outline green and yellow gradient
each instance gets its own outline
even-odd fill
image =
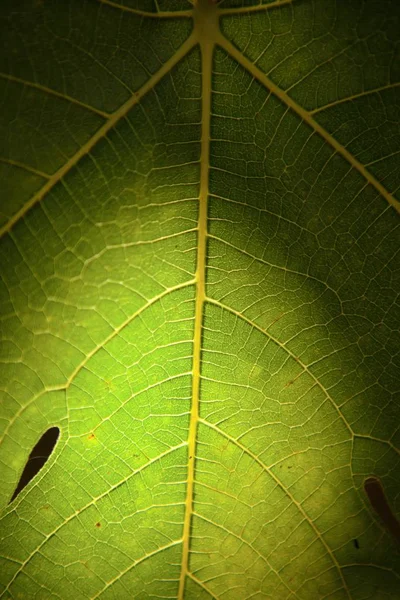
[[[2,39],[6,50],[0,64],[1,113],[0,170],[5,192],[1,205],[1,375],[0,448],[1,488],[0,597],[5,598],[234,600],[360,600],[399,597],[398,538],[366,494],[365,483],[379,481],[395,520],[399,513],[399,328],[397,294],[399,287],[398,111],[400,73],[395,69],[398,5],[393,1],[284,0],[280,2],[153,0],[27,2],[19,7],[7,0],[0,7]],[[31,450],[49,427],[60,427],[60,438],[46,465],[9,504]]]

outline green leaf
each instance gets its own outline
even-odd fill
[[[221,0],[198,0],[194,6],[182,0],[3,0],[1,7],[1,89],[0,172],[2,180],[1,227],[1,474],[0,596],[4,598],[80,600],[168,599],[187,600],[394,600],[400,598],[400,536],[399,209],[399,6],[397,0]],[[17,486],[33,448],[48,430],[61,434],[49,459],[21,492]]]

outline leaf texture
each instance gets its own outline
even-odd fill
[[[399,220],[399,8],[396,0],[286,0],[267,2],[248,0],[157,0],[3,0],[0,10],[3,51],[0,58],[1,113],[0,165],[3,193],[0,218],[2,402],[0,416],[1,505],[0,594],[2,598],[232,600],[394,600],[400,598],[400,556],[396,526],[400,517]],[[47,429],[60,429],[60,438],[47,464],[10,503],[32,449]],[[389,520],[369,498],[366,480],[384,495]]]

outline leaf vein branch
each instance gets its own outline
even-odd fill
[[[7,586],[3,591],[3,595],[7,592],[19,574],[27,565],[38,552],[40,552],[44,545],[66,525],[75,518],[79,517],[83,512],[95,504],[100,500],[105,497],[135,476],[166,456],[186,446],[186,442],[182,442],[182,443],[167,450],[161,454],[153,458],[143,465],[110,487],[104,492],[91,500],[81,508],[75,511],[54,529],[44,537],[44,538],[35,549],[21,565],[10,580]],[[180,543],[180,540],[172,543],[175,544]]]
[[[396,88],[400,86],[400,82],[396,82],[390,84],[367,90],[345,97],[323,105],[314,109],[308,112],[310,115],[314,115],[325,110],[347,102],[355,100],[362,97],[367,96],[384,91]]]
[[[170,448],[161,454],[155,457],[140,467],[136,469],[126,477],[125,477],[118,482],[112,485],[104,492],[93,498],[86,505],[72,513],[70,516],[65,519],[51,532],[44,536],[44,538],[35,549],[21,565],[10,580],[7,586],[3,591],[3,595],[7,592],[19,574],[27,565],[36,554],[41,552],[41,550],[45,544],[65,526],[75,518],[79,517],[82,513],[125,483],[130,479],[166,456],[187,445],[186,441],[176,446]],[[180,542],[180,540],[173,543],[175,544]]]
[[[135,561],[115,577],[106,584],[103,589],[93,596],[92,595],[91,600],[94,600],[98,598],[109,588],[131,570],[138,565],[146,560],[151,558],[156,555],[177,545],[181,544],[181,540],[175,540],[170,543],[163,546],[145,555],[141,558]]]
[[[285,493],[292,503],[293,503],[314,532],[316,536],[320,541],[330,558],[333,564],[336,568],[342,583],[343,588],[345,591],[349,600],[351,599],[350,593],[338,562],[335,557],[331,549],[325,541],[323,536],[305,511],[301,505],[273,472],[260,458],[249,449],[227,433],[220,429],[218,427],[202,418],[198,420],[204,425],[214,430],[225,438],[254,460],[262,469],[270,475],[280,489]]]
[[[214,600],[219,600],[219,598],[213,594],[205,584],[196,577],[193,573],[189,572],[187,574],[189,578],[193,581],[200,587]]]
[[[241,14],[246,13],[244,14],[263,11],[264,12],[282,6],[294,4],[295,0],[277,0],[272,2],[264,4],[260,4],[252,6],[247,6],[235,8],[218,9],[218,13],[220,16]]]
[[[136,92],[116,111],[109,118],[97,131],[61,168],[57,170],[42,188],[9,220],[7,224],[0,229],[0,238],[5,234],[10,231],[15,224],[35,205],[42,200],[51,189],[68,174],[81,158],[89,154],[94,147],[120,120],[124,118],[127,114],[141,99],[146,94],[193,48],[196,43],[196,37],[192,34],[182,45],[174,55]]]
[[[220,33],[217,41],[218,45],[222,48],[259,82],[289,108],[307,124],[327,143],[331,146],[334,151],[340,155],[367,180],[367,182],[375,188],[381,196],[400,213],[400,202],[395,199],[390,193],[367,169],[363,164],[359,161],[337,140],[323,127],[317,122],[309,112],[292,99],[287,93],[274,83],[254,64],[246,57],[227,39]]]
[[[6,73],[0,73],[0,77],[6,80],[21,84],[27,87],[33,88],[45,93],[59,98],[76,105],[89,111],[101,116],[106,119],[110,119],[111,114],[96,108],[75,98],[64,93],[58,92],[58,91],[41,84],[23,79]]]
[[[156,296],[142,306],[134,313],[127,318],[120,326],[115,329],[99,344],[92,349],[75,369],[68,378],[65,384],[44,389],[38,394],[34,396],[14,414],[13,418],[9,422],[0,439],[0,445],[2,444],[8,432],[14,423],[23,413],[26,410],[43,395],[49,392],[67,390],[70,386],[78,374],[85,366],[88,362],[98,351],[102,349],[126,327],[136,318],[142,314],[145,310],[172,292],[182,289],[194,284],[194,281],[192,280],[167,289],[160,294]]]
[[[136,15],[148,18],[173,18],[192,17],[192,9],[187,10],[171,11],[165,11],[153,12],[132,8],[110,0],[97,0],[101,4],[108,5],[124,12],[128,12]]]
[[[219,237],[212,234],[208,234],[208,237],[217,241],[223,244],[232,248],[238,252],[250,258],[254,261],[286,273],[290,273],[297,276],[302,277],[307,280],[312,280],[323,286],[326,289],[330,290],[335,296],[342,309],[342,303],[336,291],[332,288],[325,282],[311,275],[298,271],[289,268],[285,266],[275,265],[259,257],[255,256],[249,252],[243,249],[238,247],[231,243]]]
[[[251,326],[271,339],[276,344],[288,353],[288,355],[296,361],[308,375],[312,378],[323,393],[330,401],[333,407],[349,432],[352,439],[354,434],[349,424],[339,408],[327,390],[304,362],[292,353],[290,349],[271,334],[249,318],[232,308],[217,300],[207,297],[206,301],[220,308],[229,312],[238,318],[246,322]]]
[[[0,157],[0,162],[3,163],[8,164],[12,166],[18,167],[29,172],[39,176],[45,179],[49,179],[50,175],[31,166],[26,164],[19,161],[4,157]]]
[[[249,542],[248,542],[221,524],[216,523],[205,517],[197,512],[193,512],[197,517],[218,528],[240,541],[243,544],[251,549],[268,567],[277,577],[291,594],[293,598],[298,598],[297,594],[294,593],[289,587],[281,576],[279,572],[272,566],[266,557],[262,554]]]

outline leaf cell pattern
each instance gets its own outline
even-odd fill
[[[4,193],[0,217],[2,404],[0,418],[1,503],[0,592],[2,598],[236,600],[372,600],[400,598],[400,557],[397,539],[368,500],[364,482],[379,481],[394,519],[400,515],[399,277],[399,7],[395,0],[277,0],[196,0],[25,0],[17,4],[4,0],[0,10],[4,51],[0,59],[1,114],[0,169]],[[50,427],[59,427],[61,437],[47,464],[15,499],[8,504],[33,446]]]

